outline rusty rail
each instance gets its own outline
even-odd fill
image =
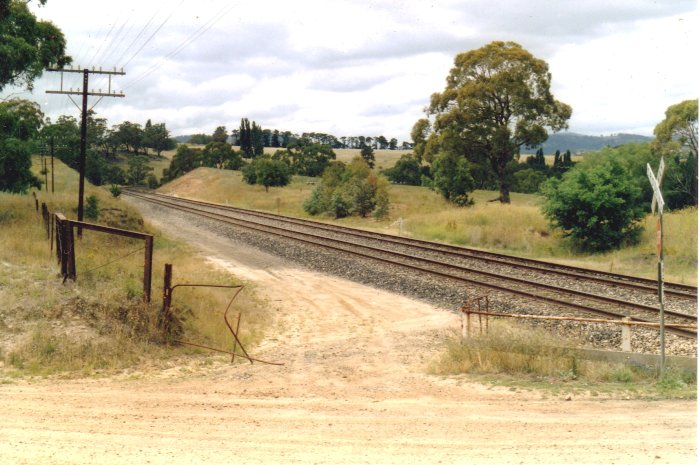
[[[632,326],[636,326],[650,328],[660,328],[660,323],[649,322],[645,321],[636,321],[629,317],[614,320],[608,319],[559,316],[531,315],[513,314],[488,311],[488,296],[484,296],[469,301],[460,309],[462,328],[462,339],[466,340],[471,333],[471,315],[478,315],[479,319],[479,333],[483,335],[482,326],[482,316],[486,317],[486,331],[488,334],[488,321],[489,317],[500,317],[530,320],[561,321],[571,321],[589,323],[613,324],[622,326],[622,332],[621,347],[624,352],[631,352],[631,334],[630,330]],[[669,328],[673,328],[679,331],[688,331],[693,330],[697,331],[698,324],[666,324],[665,326]],[[482,302],[485,302],[485,310],[482,309]]]
[[[658,328],[660,323],[637,321],[623,319],[619,320],[573,317],[567,317],[536,315],[529,315],[513,314],[494,312],[486,312],[462,310],[463,313],[468,314],[481,315],[497,317],[503,317],[523,319],[536,320],[571,321],[594,323],[600,323],[633,326],[640,326],[654,328]],[[666,327],[680,328],[685,329],[698,329],[698,324],[665,324]]]

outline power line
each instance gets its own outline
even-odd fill
[[[153,38],[162,28],[169,20],[177,10],[184,2],[183,0],[178,5],[171,13],[158,27],[148,38],[134,54],[127,61],[122,67],[126,67],[143,49]],[[119,60],[116,61],[119,62]]]
[[[164,57],[157,63],[153,65],[145,72],[138,76],[124,87],[126,89],[131,87],[161,67],[164,61],[175,56],[190,44],[199,38],[232,10],[236,5],[235,3],[224,6],[221,10],[187,38],[179,45]]]
[[[120,36],[124,28],[131,18],[133,16],[135,9],[132,9],[126,20],[121,25],[116,33],[112,38],[107,49],[111,49],[116,40],[116,38]],[[94,62],[97,56],[97,55],[101,49],[101,46],[90,61],[90,62]]]
[[[96,60],[95,59],[108,39],[111,35],[117,23],[117,22],[116,18],[115,21],[113,21],[112,25],[98,48],[90,61]]]
[[[122,52],[120,56],[113,62],[119,63],[127,52],[129,51],[141,36],[148,28],[155,18],[161,9],[165,2],[155,10],[153,14],[148,21],[131,42]]]

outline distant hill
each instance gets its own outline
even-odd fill
[[[189,141],[191,137],[191,135],[179,135],[181,136],[176,136],[172,138],[177,141],[179,143],[185,143]]]
[[[544,153],[549,154],[553,153],[557,150],[564,152],[569,149],[573,154],[585,152],[596,151],[608,146],[612,147],[628,143],[641,142],[649,142],[654,138],[640,135],[620,133],[607,136],[592,136],[568,132],[551,134],[548,139],[542,146]],[[528,150],[521,150],[521,153],[535,153],[537,148]]]

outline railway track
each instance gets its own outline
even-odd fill
[[[655,321],[659,311],[655,304],[656,282],[648,280],[588,270],[447,245],[433,243],[321,223],[193,200],[129,190],[124,193],[152,203],[261,233],[285,238],[309,245],[380,262],[384,264],[509,294],[558,306],[612,318],[628,316],[634,321]],[[697,299],[697,289],[690,286],[668,283],[665,290],[670,304],[666,314],[668,324],[688,325],[697,323],[697,314],[694,303]],[[697,331],[684,328],[668,328],[672,332],[687,337],[697,337]]]

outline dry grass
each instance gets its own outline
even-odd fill
[[[335,220],[329,217],[314,217],[314,219],[392,234],[401,234],[425,240],[438,241],[526,257],[553,261],[581,267],[652,278],[656,278],[656,221],[649,215],[645,220],[641,244],[602,254],[588,255],[575,250],[558,232],[551,230],[540,209],[542,198],[538,195],[511,193],[512,204],[505,205],[491,201],[499,195],[492,191],[476,191],[471,194],[476,204],[463,209],[447,203],[438,193],[422,187],[391,185],[390,190],[390,213],[388,218],[378,221],[374,219],[353,217]],[[262,186],[250,186],[243,181],[240,172],[205,168],[200,168],[160,188],[162,192],[246,208],[270,211],[292,216],[309,217],[303,210],[302,204],[309,196],[316,182],[315,178],[294,177],[290,185],[283,188],[271,188],[267,193]],[[689,284],[697,284],[697,209],[692,208],[665,214],[665,270],[667,280]]]
[[[206,264],[189,249],[148,228],[134,211],[104,190],[87,185],[85,194],[98,196],[101,214],[97,222],[127,229],[146,231],[155,234],[152,304],[143,303],[143,242],[86,230],[76,245],[77,281],[63,284],[40,217],[35,211],[33,197],[0,193],[0,290],[0,370],[10,376],[64,374],[87,375],[165,359],[174,355],[190,354],[201,350],[163,344],[167,340],[157,325],[163,278],[163,263],[174,264],[174,284],[188,281],[187,277],[195,275],[198,283],[237,285],[242,283],[233,277]],[[231,292],[203,289],[192,292],[176,291],[173,308],[182,320],[184,331],[181,338],[227,350],[231,349],[232,337],[224,325],[222,314],[231,297]],[[250,346],[259,340],[267,318],[252,289],[246,288],[233,304],[231,317],[243,314],[241,336],[245,345]],[[38,192],[39,200],[47,203],[51,211],[59,211],[75,219],[77,173],[56,162],[56,194]]]
[[[692,373],[680,372],[671,372],[662,380],[658,380],[655,370],[624,364],[582,359],[573,348],[578,346],[577,341],[567,341],[549,334],[544,330],[497,320],[492,322],[488,334],[476,335],[464,340],[456,334],[447,339],[441,356],[428,368],[432,374],[449,375],[462,374],[510,376],[520,380],[541,381],[548,383],[578,383],[578,388],[604,390],[616,386],[625,389],[642,389],[649,393],[676,396],[694,397],[696,381]]]
[[[239,207],[259,210],[276,211],[286,215],[306,216],[301,205],[310,194],[314,186],[315,179],[295,176],[291,184],[285,188],[271,187],[267,193],[264,187],[259,185],[249,185],[243,180],[240,171],[221,170],[210,168],[197,168],[197,169],[177,179],[158,189],[159,192],[215,202]]]

